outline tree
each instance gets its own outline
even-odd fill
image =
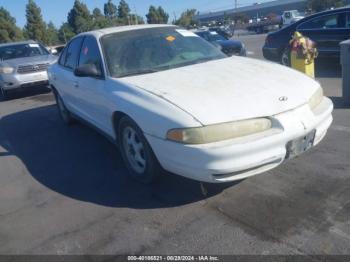
[[[195,16],[197,12],[196,9],[189,9],[185,11],[181,14],[181,15],[179,19],[175,21],[175,24],[184,27],[189,27],[199,23],[196,21]]]
[[[158,23],[159,22],[161,24],[167,24],[169,19],[169,16],[161,6],[159,6],[157,10],[159,19]]]
[[[149,8],[149,12],[146,15],[148,25],[149,24],[156,24],[158,21],[158,15],[156,7],[155,8],[152,4]]]
[[[33,0],[29,0],[27,5],[26,8],[26,16],[27,22],[24,29],[25,36],[30,39],[38,41],[45,43],[47,43],[46,29],[46,25],[42,17],[41,10],[36,4]]]
[[[104,16],[99,8],[95,8],[93,11],[93,16],[92,14],[93,20],[93,29],[98,29],[105,28],[112,25],[111,24],[110,21]]]
[[[21,29],[16,26],[16,22],[15,18],[11,16],[9,12],[4,8],[0,6],[0,43],[4,43],[22,40],[23,39],[23,35]]]
[[[76,35],[75,34],[73,30],[68,23],[63,23],[58,32],[58,37],[60,42],[62,43],[66,43],[72,38]]]
[[[131,24],[130,15],[130,10],[129,6],[126,2],[125,0],[121,0],[118,6],[118,17],[120,20],[122,22],[126,24]]]
[[[345,5],[343,0],[308,0],[308,8],[315,12],[318,12],[323,11],[328,9],[340,7]]]
[[[59,44],[58,31],[52,22],[50,21],[47,27],[46,33],[47,35],[47,40],[46,45],[47,43],[50,47],[51,46]]]
[[[104,15],[108,18],[110,19],[114,19],[117,15],[117,10],[118,12],[117,6],[111,1],[113,0],[108,0],[108,2],[104,4]]]
[[[147,15],[146,13],[147,23],[150,24],[164,24],[168,23],[169,16],[160,5],[157,9],[155,6],[151,5],[149,8],[149,11]]]
[[[92,14],[94,19],[97,19],[103,17],[103,15],[100,9],[98,8],[94,8]]]
[[[75,34],[78,34],[92,29],[93,25],[92,17],[89,10],[86,5],[79,0],[75,0],[73,8],[70,11],[68,15],[68,23],[71,28]]]

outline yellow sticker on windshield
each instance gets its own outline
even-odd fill
[[[169,36],[165,38],[167,39],[166,40],[170,42],[172,42],[177,39],[173,36]]]

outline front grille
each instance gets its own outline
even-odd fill
[[[225,54],[230,55],[235,55],[240,54],[241,50],[240,48],[223,48],[222,50]]]
[[[45,71],[48,69],[49,65],[49,63],[47,63],[45,64],[27,65],[23,65],[18,67],[17,72],[17,73],[22,74],[26,74],[38,72]]]

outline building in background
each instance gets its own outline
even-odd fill
[[[210,23],[214,21],[219,22],[223,22],[227,17],[231,18],[236,15],[243,14],[250,19],[256,19],[263,18],[271,14],[281,15],[285,10],[297,10],[303,14],[307,9],[307,0],[275,0],[270,2],[262,3],[257,3],[249,6],[234,8],[234,1],[232,5],[233,7],[232,9],[225,10],[214,12],[202,13],[197,16],[197,19],[203,23]],[[350,0],[345,0],[346,4],[350,4]]]

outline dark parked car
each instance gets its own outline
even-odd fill
[[[230,40],[221,35],[214,31],[199,31],[194,33],[198,34],[197,35],[210,42],[214,45],[220,48],[222,52],[229,56],[237,55],[242,56],[246,56],[246,50],[244,45],[239,41],[234,40]]]
[[[271,33],[267,36],[263,50],[263,54],[266,59],[274,61],[278,61],[285,65],[290,65],[290,60],[289,43],[295,31],[298,31],[312,40],[316,43],[320,58],[334,58],[339,59],[340,55],[340,47],[339,43],[350,38],[350,7],[342,8],[321,12],[307,17],[295,23],[276,32]]]
[[[234,33],[234,31],[219,27],[212,27],[208,29],[210,30],[208,31],[216,32],[220,35],[221,35],[226,38],[228,39],[232,37],[233,37]]]

